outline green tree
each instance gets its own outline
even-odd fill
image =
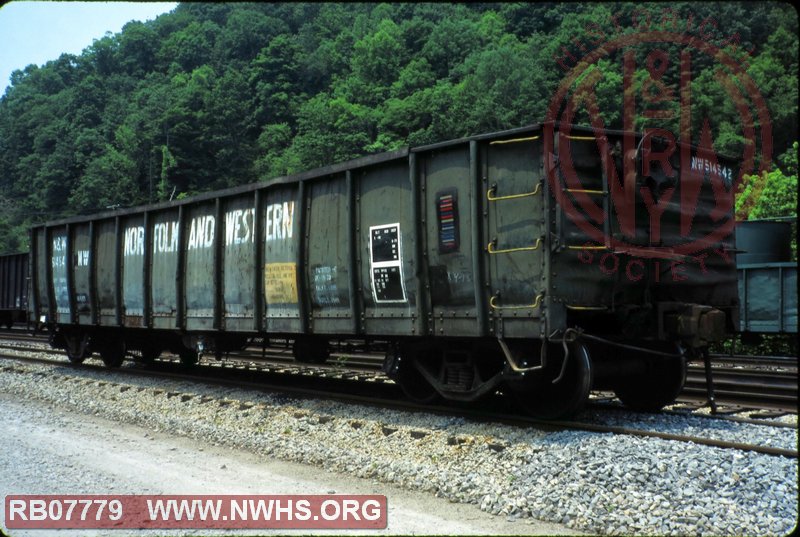
[[[110,208],[130,206],[138,198],[138,190],[135,180],[135,163],[111,145],[107,145],[102,155],[92,161],[87,167],[84,173],[80,178],[75,189],[70,193],[69,202],[78,212],[92,212]],[[108,188],[110,184],[114,185],[113,189]]]
[[[773,142],[776,155],[787,150],[794,139],[798,126],[797,122],[798,92],[798,35],[796,26],[793,33],[782,27],[778,27],[768,40],[763,52],[752,59],[748,73],[753,79],[759,91],[767,103],[772,124]],[[797,21],[797,13],[794,20]]]
[[[164,40],[156,54],[156,58],[162,70],[174,70],[190,71],[211,61],[216,41],[222,30],[212,21],[193,21],[184,28],[171,34]],[[172,67],[173,62],[177,67]]]
[[[254,95],[253,110],[254,120],[262,124],[288,122],[294,119],[301,101],[307,98],[302,81],[301,63],[302,59],[302,50],[296,38],[282,34],[273,39],[258,55],[252,63],[249,72],[249,84]]]
[[[257,140],[257,149],[259,156],[256,161],[255,168],[258,179],[263,181],[288,174],[292,170],[300,169],[300,164],[296,160],[296,156],[286,151],[291,144],[293,137],[292,128],[286,123],[266,125]]]
[[[175,186],[170,183],[170,174],[177,164],[176,160],[169,150],[168,146],[164,145],[161,148],[161,168],[160,179],[158,184],[157,195],[159,201],[166,201],[171,200],[175,192]]]
[[[355,43],[351,62],[353,74],[365,87],[363,94],[350,96],[365,104],[373,105],[385,99],[388,94],[388,88],[397,78],[400,66],[404,64],[406,59],[406,52],[400,28],[392,21],[384,18],[379,24],[376,32],[366,36]]]
[[[736,215],[738,220],[796,216],[798,197],[798,142],[795,141],[790,149],[779,158],[783,163],[784,171],[776,166],[771,172],[765,172],[760,176],[756,175],[746,176],[743,181],[736,199]]]
[[[305,168],[311,168],[342,161],[363,155],[366,147],[375,139],[375,127],[370,109],[364,106],[348,102],[343,98],[333,98],[322,93],[309,100],[299,111],[298,131],[291,146],[287,151],[293,153],[294,160],[288,162],[298,162],[302,167],[298,169],[289,169],[291,173],[298,172]]]
[[[273,37],[283,33],[288,33],[288,28],[281,20],[267,16],[256,10],[242,7],[232,11],[228,17],[224,31],[218,40],[216,52],[221,61],[231,60],[244,63],[252,60],[258,53]]]
[[[253,121],[253,103],[247,80],[248,75],[238,70],[229,69],[214,83],[205,106],[208,110],[206,139],[213,158],[213,166],[218,172],[218,176],[211,182],[206,184],[211,188],[220,188],[253,182],[257,179],[254,173],[255,150],[257,129]],[[198,189],[207,185],[197,185]]]
[[[580,56],[611,38],[636,31],[634,17],[649,12],[656,30],[699,32],[698,22],[713,17],[718,27],[706,27],[704,38],[743,62],[767,103],[773,126],[775,155],[788,150],[797,128],[798,20],[792,5],[775,3],[701,3],[682,1],[670,4],[679,27],[662,18],[662,4],[500,3],[446,4],[416,3],[180,3],[174,11],[147,22],[129,22],[120,33],[102,35],[79,55],[65,54],[43,65],[31,65],[12,73],[11,84],[0,101],[0,199],[17,210],[0,221],[0,231],[12,234],[0,248],[25,244],[28,224],[111,205],[139,203],[260,180],[381,151],[540,122],[565,74],[558,62],[569,54]],[[716,151],[740,155],[745,142],[739,115],[710,55],[692,55],[693,140],[706,118],[710,121]],[[586,75],[606,127],[622,128],[621,53],[609,54]],[[751,185],[764,185],[762,195],[741,195],[740,200],[770,200],[748,208],[747,215],[785,213],[792,204],[792,176],[785,158],[778,167]],[[641,95],[647,77],[645,48],[632,46],[636,62],[634,90]],[[664,82],[677,89],[679,69],[667,70]],[[677,62],[681,47],[665,45],[665,52]],[[580,106],[575,120],[584,124],[591,118]],[[690,18],[694,22],[690,30],[683,27]]]
[[[119,46],[117,54],[119,65],[126,73],[134,77],[142,77],[154,69],[158,42],[157,35],[151,25],[136,21],[132,21],[124,26],[119,38]]]

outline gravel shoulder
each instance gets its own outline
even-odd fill
[[[388,529],[381,531],[351,531],[346,534],[558,535],[579,533],[559,525],[526,519],[508,520],[481,511],[477,506],[450,502],[429,494],[408,491],[392,485],[347,476],[296,463],[280,461],[241,450],[211,444],[138,426],[112,421],[98,416],[66,411],[43,402],[0,393],[0,421],[4,426],[0,464],[0,494],[133,494],[382,494],[388,497]],[[88,532],[84,530],[59,530],[57,534],[68,537],[72,535],[197,535],[198,531],[122,530]],[[7,530],[4,525],[2,530],[13,537],[42,537],[54,533],[43,530]],[[255,535],[281,533],[273,530],[204,532],[204,535]],[[4,505],[2,501],[0,516],[5,522]],[[311,533],[333,534],[330,530]]]

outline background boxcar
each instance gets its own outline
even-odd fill
[[[738,327],[736,268],[726,255],[706,255],[700,263],[672,253],[666,258],[638,258],[634,247],[657,246],[668,252],[688,239],[680,230],[687,212],[681,203],[662,203],[660,238],[650,236],[646,199],[670,191],[678,201],[683,187],[698,203],[690,231],[701,238],[720,226],[712,182],[734,178],[739,170],[730,160],[711,167],[695,150],[675,152],[669,164],[686,178],[655,168],[650,176],[622,174],[629,160],[638,167],[642,136],[546,123],[530,127],[375,155],[299,174],[174,202],[48,223],[32,229],[34,315],[46,321],[75,362],[97,351],[108,365],[118,365],[127,354],[146,362],[168,349],[192,364],[201,352],[223,353],[242,346],[254,335],[292,338],[298,360],[325,361],[330,340],[358,338],[388,342],[385,368],[413,398],[425,400],[438,396],[470,401],[501,388],[535,415],[552,416],[573,412],[585,401],[591,386],[612,389],[630,406],[651,409],[673,401],[685,378],[685,348],[702,348]],[[634,232],[624,248],[613,192],[620,179],[629,186],[625,209],[635,211]],[[733,251],[732,228],[707,247]],[[589,236],[579,220],[595,224],[601,235]],[[575,174],[562,173],[559,163],[569,159]],[[721,215],[732,224],[729,206]]]
[[[28,294],[29,253],[20,253],[0,256],[0,324],[9,328],[16,322],[23,322],[27,321]]]
[[[756,220],[737,223],[736,227],[738,280],[739,284],[741,333],[763,333],[768,334],[797,333],[798,324],[797,263],[791,261],[791,252],[790,247],[792,228],[791,222],[778,220]]]

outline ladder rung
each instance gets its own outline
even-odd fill
[[[535,298],[533,304],[528,305],[524,305],[504,306],[496,304],[496,300],[499,296],[499,292],[490,298],[489,304],[492,309],[534,309],[539,308],[544,295],[539,293]]]
[[[536,140],[541,136],[537,136],[522,138],[513,139],[505,140],[498,140],[490,142],[489,145],[495,145],[512,143],[516,143],[528,141],[532,141]]]
[[[540,192],[542,183],[540,181],[536,186],[533,191],[525,193],[519,194],[515,194],[503,196],[498,196],[494,197],[493,194],[496,189],[496,184],[492,185],[487,192],[487,199],[490,201],[495,201],[513,199],[537,195]]]
[[[492,240],[487,246],[487,251],[491,254],[507,253],[521,251],[531,251],[536,250],[541,247],[542,241],[542,237],[538,238],[533,246],[520,247],[497,250],[494,249],[495,244],[496,246],[497,241],[496,239]]]
[[[586,245],[582,246],[576,245],[567,245],[567,249],[578,250],[606,250],[606,249],[610,250],[610,248],[604,245],[598,245],[600,246],[592,245]]]

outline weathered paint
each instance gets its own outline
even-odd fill
[[[101,325],[108,325],[112,326],[116,324],[116,314],[115,310],[116,298],[116,271],[117,253],[116,249],[117,239],[115,232],[115,222],[112,218],[96,222],[96,243],[94,248],[95,262],[95,268],[96,294],[95,301],[99,310],[99,317]]]
[[[157,212],[151,215],[150,222],[152,226],[152,258],[150,290],[153,326],[157,328],[176,328],[177,298],[177,274],[178,256],[181,243],[180,230],[177,210],[171,210]]]
[[[299,228],[298,189],[296,185],[288,185],[268,190],[262,215],[264,230],[264,258],[261,265],[264,275],[265,323],[268,331],[287,332],[297,333],[302,331],[299,306],[299,284],[298,279],[302,274],[298,271],[299,237],[302,232]]]
[[[70,307],[70,301],[67,278],[68,242],[66,227],[51,231],[51,249],[52,283],[57,317],[60,322],[71,322]]]
[[[71,254],[73,277],[73,287],[74,307],[80,324],[92,324],[92,304],[90,300],[91,292],[91,280],[90,261],[92,257],[89,223],[76,225],[71,228],[73,249]]]
[[[559,206],[549,184],[547,163],[558,151],[561,135],[538,126],[366,158],[278,180],[204,195],[188,200],[55,223],[32,231],[39,311],[52,317],[52,308],[59,308],[59,322],[71,322],[70,313],[85,323],[85,304],[97,304],[99,323],[201,331],[344,334],[380,337],[426,335],[437,337],[538,337],[566,327],[570,321],[568,306],[612,308],[643,303],[646,286],[620,272],[609,275],[591,267],[570,247],[586,243],[587,237]],[[721,260],[708,259],[704,266],[715,270],[693,274],[690,281],[659,282],[650,292],[656,299],[688,301],[735,309],[736,295],[732,273]],[[607,164],[598,154],[596,141],[573,141],[571,153],[582,187],[602,192],[608,189]],[[605,226],[610,236],[619,233],[618,224],[605,223],[611,207],[601,195],[585,217]],[[682,212],[671,206],[664,213],[665,240],[678,240]],[[709,182],[699,190],[700,212],[709,213],[713,193]],[[701,216],[693,222],[700,233],[717,223]],[[617,256],[615,263],[629,263],[624,253],[600,252]],[[633,240],[648,241],[644,230]],[[609,144],[622,135],[609,132]],[[636,217],[647,219],[642,205]]]
[[[430,290],[431,317],[430,334],[441,336],[478,332],[476,297],[475,293],[474,254],[471,242],[471,228],[473,217],[471,210],[472,199],[475,194],[470,173],[470,145],[466,143],[417,156],[419,181],[423,186],[424,236],[427,258],[427,280]]]
[[[185,257],[186,261],[184,275],[186,315],[186,329],[191,330],[211,329],[213,324],[216,291],[215,286],[215,280],[216,268],[214,263],[216,242],[219,238],[216,231],[217,222],[215,212],[215,205],[210,202],[189,207],[186,224],[186,229],[182,230],[186,235]]]
[[[352,333],[354,314],[351,302],[351,282],[353,270],[350,259],[352,245],[349,210],[350,204],[347,179],[344,173],[325,180],[311,183],[308,195],[307,253],[306,276],[308,284],[311,330],[315,333]]]
[[[225,200],[223,204],[224,220],[223,276],[222,281],[223,288],[224,318],[226,329],[247,331],[252,329],[255,309],[255,282],[252,274],[257,266],[255,259],[256,231],[256,213],[253,195],[248,195]]]
[[[144,261],[145,235],[144,220],[142,214],[123,219],[121,224],[122,232],[122,305],[123,325],[134,327],[141,327],[144,310]]]
[[[415,254],[415,241],[413,237],[412,205],[411,186],[408,167],[406,161],[397,161],[363,169],[354,175],[359,189],[358,212],[359,259],[361,276],[360,283],[360,294],[364,304],[364,315],[361,329],[368,334],[411,334],[415,323],[414,317],[418,295],[416,273],[420,266]],[[388,229],[380,226],[390,226],[395,229],[398,243],[396,254],[401,263],[394,269],[387,266],[375,267],[371,253],[371,247],[376,240],[371,230]],[[395,284],[387,300],[377,300],[373,285],[375,270],[388,272],[395,269],[393,274],[377,276],[379,282],[400,282],[400,291]],[[397,262],[385,261],[389,265]]]

